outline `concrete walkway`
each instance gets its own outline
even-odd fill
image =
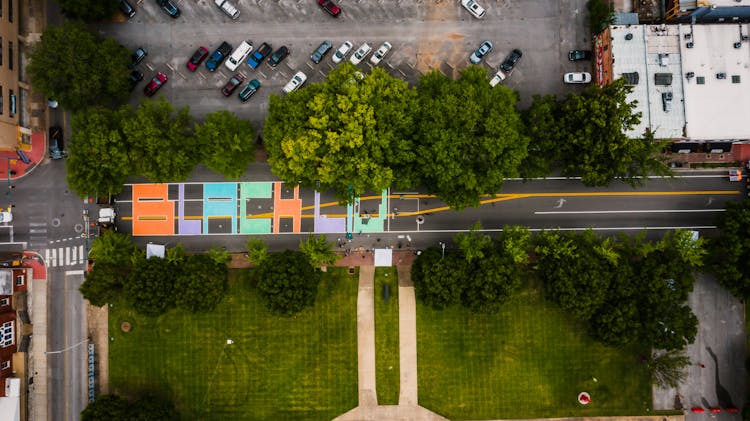
[[[336,418],[335,421],[439,421],[446,419],[418,405],[417,370],[416,310],[414,289],[410,277],[410,266],[398,266],[399,284],[399,329],[400,351],[400,388],[399,405],[379,406],[377,403],[375,361],[374,266],[360,266],[357,308],[358,340],[358,388],[359,406]]]

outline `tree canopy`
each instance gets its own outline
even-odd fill
[[[615,180],[621,180],[632,186],[642,185],[649,175],[672,175],[660,153],[665,143],[655,141],[653,133],[647,132],[639,139],[631,139],[624,133],[640,122],[640,113],[634,113],[635,103],[627,101],[627,94],[633,89],[621,78],[604,87],[592,86],[585,88],[581,94],[569,94],[561,101],[549,96],[543,97],[535,96],[532,106],[523,114],[531,139],[529,146],[529,157],[522,168],[524,177],[542,176],[548,174],[551,167],[560,167],[564,176],[580,176],[583,184],[590,186],[605,186]]]
[[[74,19],[81,19],[85,21],[93,21],[105,19],[110,17],[114,14],[118,7],[118,2],[115,0],[57,0],[63,13],[68,17]]]
[[[195,127],[195,134],[202,156],[203,163],[215,172],[222,174],[228,179],[238,179],[247,171],[247,167],[255,158],[255,132],[248,121],[240,119],[230,111],[220,110],[206,115],[206,120]]]
[[[287,250],[282,252],[269,254],[258,266],[257,275],[258,282],[257,287],[269,310],[280,315],[291,316],[314,304],[320,280],[320,272],[315,270],[303,252]]]
[[[326,82],[311,85],[289,94],[284,99],[271,95],[268,115],[264,128],[264,139],[273,173],[284,181],[321,190],[333,190],[341,200],[349,201],[353,195],[360,195],[367,191],[379,191],[392,185],[413,185],[416,179],[411,165],[415,158],[412,136],[414,125],[412,110],[416,103],[416,93],[406,82],[389,76],[384,70],[375,67],[369,75],[364,76],[352,65],[345,63],[328,74]]]
[[[156,397],[152,395],[145,395],[140,397],[131,404],[124,398],[114,394],[99,395],[94,402],[89,403],[81,414],[81,421],[111,421],[115,420],[128,421],[179,421],[180,415],[176,410],[173,403],[168,400]]]
[[[56,99],[64,109],[76,111],[96,105],[115,106],[123,103],[131,92],[127,66],[130,62],[130,52],[111,38],[104,38],[87,30],[83,24],[68,23],[61,27],[48,27],[41,36],[41,41],[31,52],[28,71],[32,84],[36,90],[43,92],[46,97]]]
[[[136,260],[133,270],[125,283],[125,296],[132,307],[138,312],[147,316],[159,316],[175,306],[176,299],[174,294],[175,290],[174,286],[177,273],[173,264],[161,258],[153,257],[146,259],[144,255]]]
[[[313,267],[318,267],[335,263],[340,258],[332,249],[333,245],[327,242],[326,237],[323,235],[314,236],[311,232],[306,241],[300,241],[300,251],[306,255]]]
[[[172,265],[176,273],[174,281],[174,288],[175,302],[178,307],[194,313],[213,310],[222,299],[227,288],[228,274],[226,263],[215,259],[209,254],[200,254],[187,257],[183,260]]]
[[[493,194],[499,190],[505,178],[518,177],[518,169],[527,153],[528,138],[523,134],[524,130],[521,118],[516,109],[518,94],[503,86],[488,89],[486,69],[478,66],[471,66],[461,71],[459,80],[452,80],[435,69],[420,77],[418,89],[419,109],[417,144],[417,163],[424,184],[430,192],[437,195],[450,206],[458,209],[479,205],[481,195]]]
[[[721,233],[720,237],[713,241],[711,245],[711,268],[716,274],[720,283],[736,296],[742,299],[750,298],[750,201],[746,200],[741,203],[728,203],[726,210],[720,217],[717,224]]]

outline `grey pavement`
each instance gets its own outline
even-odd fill
[[[414,288],[411,278],[411,266],[400,265],[398,269],[399,292],[399,337],[400,359],[400,388],[399,405],[407,405],[414,406],[418,405],[417,352],[416,304]]]
[[[49,386],[48,381],[50,367],[48,365],[47,357],[44,353],[47,349],[47,324],[48,316],[47,295],[48,279],[44,280],[33,279],[32,283],[31,300],[32,311],[31,315],[35,333],[31,345],[31,356],[33,372],[28,374],[30,378],[33,374],[34,382],[30,387],[30,397],[29,414],[31,420],[49,420],[48,403]]]
[[[361,266],[359,273],[359,283],[357,305],[358,352],[358,394],[360,407],[368,407],[377,405],[376,383],[375,350],[374,292],[374,266]]]
[[[745,337],[744,304],[719,285],[713,276],[698,274],[694,290],[689,297],[689,304],[700,321],[695,342],[687,347],[687,354],[691,361],[686,382],[677,389],[654,389],[654,409],[675,409],[676,397],[680,395],[682,404],[687,409],[686,416],[687,421],[699,421],[709,417],[709,408],[722,408],[722,413],[710,414],[711,418],[728,421],[741,419],[741,413],[726,413],[727,408],[742,408],[746,398]],[[693,413],[690,409],[694,407],[703,407],[706,413]]]

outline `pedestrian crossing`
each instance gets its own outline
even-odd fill
[[[47,238],[47,230],[48,226],[45,219],[38,217],[30,217],[28,237],[29,239],[29,249],[36,249],[44,247],[48,243]]]
[[[84,263],[88,260],[85,254],[83,245],[77,246],[61,247],[49,249],[45,249],[42,254],[44,257],[47,267],[63,267],[79,265]]]

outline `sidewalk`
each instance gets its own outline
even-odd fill
[[[33,383],[29,385],[27,407],[29,411],[28,419],[39,420],[48,420],[47,406],[48,394],[48,381],[49,375],[48,371],[47,358],[45,354],[47,347],[47,271],[39,256],[39,260],[32,257],[38,257],[37,253],[29,252],[24,252],[24,256],[33,258],[24,260],[24,265],[33,269],[33,277],[31,281],[30,302],[30,314],[34,332],[29,351],[30,355],[28,375],[33,378]]]

